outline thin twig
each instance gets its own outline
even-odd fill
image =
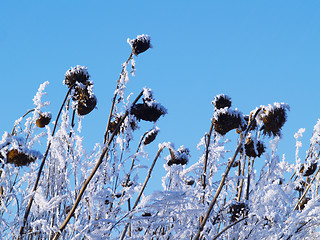
[[[245,217],[231,224],[226,227],[220,232],[215,236],[211,239],[214,240],[218,238],[220,236],[226,231],[230,228],[242,221],[248,218],[248,216],[245,216]]]

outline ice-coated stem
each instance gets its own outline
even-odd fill
[[[105,131],[103,144],[104,144],[108,141],[109,133],[109,126],[111,121],[111,117],[112,117],[115,104],[117,96],[117,91],[119,88],[120,84],[120,80],[122,75],[125,71],[125,66],[127,66],[127,65],[131,59],[132,59],[134,50],[132,49],[131,53],[129,57],[125,63],[124,64],[118,80],[117,79],[117,84],[116,91],[113,98],[112,103],[112,104],[109,115],[107,123],[106,131]]]

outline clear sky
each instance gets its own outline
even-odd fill
[[[2,90],[0,96],[2,111],[0,122],[0,132],[11,131],[14,121],[34,106],[32,99],[41,83],[49,81],[47,100],[51,100],[51,106],[46,109],[56,115],[68,88],[62,84],[65,72],[72,66],[81,65],[88,67],[88,71],[94,83],[94,91],[98,100],[97,109],[83,119],[84,142],[89,150],[95,142],[102,142],[112,97],[121,68],[121,64],[128,58],[131,50],[126,38],[134,38],[141,33],[150,35],[153,48],[136,57],[136,77],[130,77],[127,94],[133,92],[135,97],[143,87],[151,87],[157,100],[168,109],[168,114],[157,122],[161,132],[156,142],[171,141],[177,146],[184,145],[190,148],[193,163],[197,160],[201,152],[197,152],[196,146],[205,132],[209,131],[213,110],[211,103],[215,95],[222,93],[229,95],[232,99],[234,107],[247,114],[256,107],[277,102],[284,102],[290,104],[291,110],[288,114],[288,120],[282,131],[283,137],[280,146],[280,153],[286,153],[289,163],[294,161],[295,142],[293,135],[302,127],[306,128],[303,146],[308,146],[313,127],[320,116],[319,78],[320,74],[320,2],[315,0],[305,1],[296,0],[240,1],[167,1],[32,1],[0,1],[0,58]],[[151,128],[153,124],[141,124],[141,133]],[[138,136],[134,142],[140,141]]]

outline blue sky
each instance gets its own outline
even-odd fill
[[[97,109],[83,119],[84,142],[90,149],[95,142],[102,142],[112,97],[122,64],[128,57],[131,50],[126,38],[134,38],[140,34],[147,34],[151,36],[153,48],[135,58],[136,62],[136,76],[130,78],[127,94],[131,92],[137,95],[143,87],[150,87],[154,92],[155,98],[168,109],[168,115],[158,121],[160,132],[157,142],[171,141],[177,146],[184,145],[190,148],[193,162],[197,160],[201,152],[197,152],[196,146],[205,132],[209,131],[213,110],[211,103],[215,95],[222,93],[229,95],[232,99],[234,107],[247,114],[257,106],[271,104],[275,102],[284,102],[290,104],[291,110],[288,114],[288,120],[282,131],[283,135],[279,151],[286,154],[289,162],[294,162],[295,141],[292,135],[303,127],[307,129],[303,141],[304,146],[308,146],[313,127],[320,116],[319,78],[320,74],[320,1],[315,1],[188,1],[163,1],[0,1],[0,58],[2,90],[0,96],[2,111],[0,122],[0,132],[11,131],[14,121],[34,106],[32,99],[41,83],[49,81],[47,100],[51,100],[51,105],[48,109],[55,117],[68,88],[62,84],[65,72],[72,66],[83,65],[87,67],[94,84],[94,91],[98,99]],[[153,124],[141,124],[141,133],[151,128]],[[234,132],[227,135],[232,138]],[[137,136],[135,143],[140,140]]]

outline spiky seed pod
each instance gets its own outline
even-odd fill
[[[36,124],[39,128],[43,128],[50,123],[52,117],[51,113],[39,113],[39,116],[37,120],[36,119]]]
[[[156,122],[160,117],[161,116],[166,114],[166,109],[161,106],[162,105],[157,104],[153,104],[153,102],[145,102],[142,104],[138,104],[134,105],[131,109],[131,114],[132,114],[139,120],[143,120],[152,122]]]
[[[213,122],[214,120],[214,125],[215,131],[222,135],[224,135],[228,132],[233,129],[238,129],[243,130],[246,128],[246,124],[241,113],[238,111],[225,108],[224,109],[220,109],[215,112]]]
[[[262,125],[261,130],[263,130],[263,134],[270,136],[268,137],[275,136],[280,136],[281,132],[281,129],[286,121],[287,117],[286,110],[289,110],[289,106],[285,104],[281,103],[275,103],[273,106],[269,105],[270,106],[263,108],[264,112],[262,115],[263,127]]]
[[[308,164],[306,164],[302,165],[301,170],[300,168],[300,172],[301,174],[302,172],[303,176],[308,176],[312,175],[316,170],[317,168],[317,164],[315,161],[314,163]]]
[[[30,163],[35,161],[36,159],[36,158],[32,156],[17,149],[11,149],[7,154],[7,163],[13,164],[18,167],[23,166],[29,165]]]
[[[87,72],[87,68],[83,66],[77,65],[76,67],[72,67],[66,72],[65,77],[64,84],[68,86],[69,88],[75,85],[77,82],[85,85],[87,81],[90,77],[89,73]]]
[[[167,163],[168,166],[170,166],[174,164],[180,165],[184,165],[188,163],[189,158],[190,154],[189,153],[189,149],[184,147],[185,146],[181,146],[177,151],[172,150],[174,149],[169,149],[171,158],[170,159]]]
[[[130,40],[128,41],[131,46],[132,46],[134,54],[137,56],[139,54],[144,52],[150,48],[152,47],[150,43],[150,36],[142,34],[143,35],[138,35],[136,39]]]
[[[260,157],[265,151],[265,147],[263,143],[262,142],[258,140],[255,142],[250,138],[248,138],[245,144],[245,152],[247,156],[252,157]]]
[[[78,115],[82,116],[85,115],[89,114],[95,107],[97,103],[96,97],[94,95],[84,100],[78,101],[77,106],[77,111]]]
[[[144,139],[143,144],[146,145],[147,145],[154,141],[159,131],[159,127],[158,129],[157,127],[153,129],[147,133]]]
[[[83,100],[87,98],[91,98],[89,97],[93,95],[93,90],[92,92],[93,87],[93,83],[92,81],[88,81],[84,84],[78,84],[74,86],[74,91],[72,93],[72,100],[77,101]]]
[[[229,210],[228,213],[230,214],[230,218],[232,222],[234,222],[238,220],[239,218],[240,217],[248,212],[248,205],[243,202],[237,202],[235,203],[234,203],[229,206]]]
[[[226,107],[229,108],[231,107],[232,101],[231,103],[231,98],[228,96],[224,94],[219,94],[221,95],[217,95],[212,102],[212,103],[214,106],[215,110],[221,109]]]

